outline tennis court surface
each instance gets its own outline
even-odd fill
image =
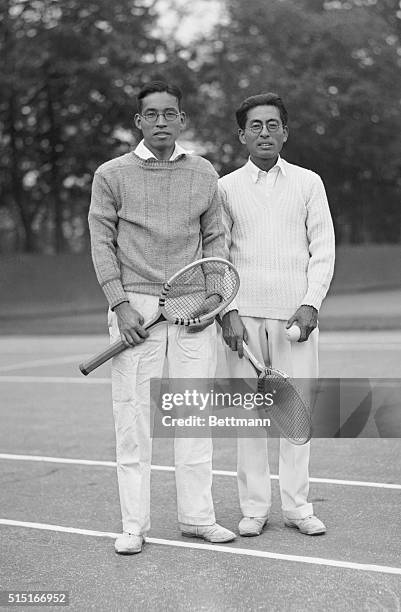
[[[108,364],[86,378],[79,373],[77,363],[108,344],[105,335],[53,336],[17,336],[0,338],[0,467],[1,489],[0,531],[1,545],[1,589],[19,591],[69,591],[71,610],[191,610],[198,611],[289,610],[381,610],[396,611],[401,609],[400,499],[401,489],[400,441],[395,439],[312,440],[310,500],[329,530],[324,537],[308,537],[282,525],[277,478],[273,477],[273,509],[269,526],[259,538],[238,538],[227,545],[211,545],[195,539],[182,538],[177,526],[172,441],[160,438],[154,441],[152,484],[152,530],[142,554],[123,558],[114,553],[113,539],[121,527],[114,459],[115,451]],[[401,377],[401,332],[322,332],[321,336],[320,368],[322,377]],[[214,496],[217,520],[236,532],[240,517],[235,476],[235,439],[216,439],[214,445]],[[277,476],[277,440],[270,441],[271,472]]]

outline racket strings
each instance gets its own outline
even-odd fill
[[[169,318],[180,318],[189,319],[209,314],[215,310],[223,308],[224,304],[230,302],[237,289],[237,275],[225,262],[213,261],[200,263],[196,266],[182,272],[172,281],[165,297],[164,308]]]
[[[264,394],[271,393],[273,400],[272,406],[261,408],[267,417],[271,417],[272,420],[287,439],[296,444],[304,444],[311,439],[312,431],[312,426],[310,412],[305,402],[299,392],[290,380],[279,375],[266,372],[259,377],[258,382],[258,392]]]

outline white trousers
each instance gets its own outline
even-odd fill
[[[149,337],[142,344],[124,351],[114,358],[112,364],[112,390],[116,440],[117,471],[123,530],[138,535],[146,534],[150,528],[150,480],[152,441],[150,433],[154,410],[150,403],[150,378],[161,378],[166,358],[168,365],[170,378],[214,378],[217,358],[216,329],[215,323],[199,333],[188,333],[185,327],[163,324],[151,329]],[[212,480],[212,442],[210,438],[175,438],[175,472],[177,493],[178,521],[189,524],[208,525],[215,523],[215,517],[211,492]],[[129,297],[131,305],[143,315],[147,322],[157,310],[158,297],[130,292]],[[109,310],[109,327],[111,343],[120,337],[116,315]]]
[[[248,332],[250,349],[261,362],[283,371],[295,378],[316,378],[318,374],[318,329],[314,330],[306,343],[290,343],[285,336],[285,321],[250,317],[241,317]],[[244,516],[257,517],[268,516],[272,504],[270,473],[268,458],[267,436],[255,438],[238,438],[237,478],[241,511]],[[313,505],[307,501],[309,490],[309,467],[310,443],[301,446],[292,444],[282,437],[280,443],[279,468],[279,482],[283,515],[291,519],[305,518],[313,513]],[[246,358],[239,359],[236,352],[226,349],[230,377],[236,378],[253,378],[256,374]]]

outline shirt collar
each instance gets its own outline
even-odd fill
[[[144,143],[144,140],[142,139],[133,152],[140,158],[146,160],[152,158],[157,159],[153,153],[148,149]],[[191,154],[192,152],[185,149],[177,143],[175,143],[175,147],[169,161],[172,161],[176,159],[181,156]]]
[[[249,172],[254,183],[257,183],[260,177],[268,173],[262,170],[255,165],[249,158],[245,166]],[[282,171],[283,176],[286,176],[286,171],[284,161],[279,155],[276,164],[271,168],[269,172],[274,170],[276,172]]]

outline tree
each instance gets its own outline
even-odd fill
[[[41,249],[62,250],[69,235],[83,233],[92,173],[96,166],[126,149],[134,106],[134,96],[148,66],[156,60],[155,55],[160,44],[153,36],[152,29],[156,14],[151,2],[144,0],[116,0],[112,3],[107,0],[3,0],[0,47],[5,60],[5,69],[0,78],[0,139],[3,145],[0,163],[3,178],[0,183],[1,201],[18,221],[20,247],[29,251]]]
[[[212,36],[198,43],[195,61],[198,79],[201,84],[197,117],[205,140],[209,143],[211,157],[224,174],[244,162],[244,150],[238,143],[233,111],[244,97],[263,91],[281,92],[290,112],[290,137],[286,152],[288,160],[311,168],[321,174],[326,183],[335,220],[338,239],[346,241],[400,241],[400,206],[399,208],[401,155],[398,144],[401,125],[399,102],[401,98],[400,60],[399,18],[370,2],[323,2],[319,0],[304,0],[300,2],[289,0],[254,0],[244,3],[239,0],[227,0],[227,22],[216,26]]]

